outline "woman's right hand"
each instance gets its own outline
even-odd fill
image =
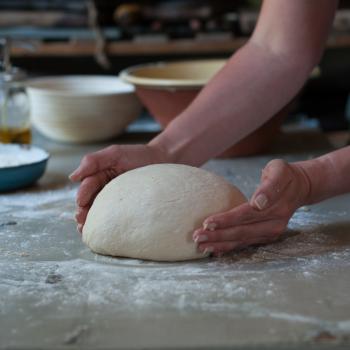
[[[113,145],[97,152],[88,154],[84,156],[78,168],[70,175],[70,179],[75,182],[81,182],[76,199],[77,209],[75,218],[77,222],[77,229],[81,233],[89,210],[95,198],[105,185],[117,176],[129,170],[144,166],[150,164],[162,163],[169,162],[164,152],[157,148],[149,145]]]

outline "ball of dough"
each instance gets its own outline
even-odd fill
[[[204,254],[197,251],[196,245],[192,239],[194,230],[201,227],[204,219],[212,214],[226,211],[246,201],[245,197],[239,190],[224,179],[205,170],[185,165],[171,164],[156,164],[129,171],[119,176],[106,185],[96,198],[89,212],[83,230],[83,240],[92,251],[106,255],[135,258],[158,261],[176,261],[203,258]]]

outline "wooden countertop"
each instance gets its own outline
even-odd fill
[[[223,258],[177,263],[158,263],[98,256],[85,247],[75,229],[74,216],[76,185],[70,183],[67,176],[78,164],[83,155],[106,145],[69,145],[52,142],[34,134],[34,143],[48,150],[51,155],[47,172],[36,186],[13,193],[0,194],[0,349],[110,349],[262,349],[350,349],[350,312],[349,301],[350,279],[350,194],[311,207],[303,208],[293,216],[287,233],[275,244],[248,249]],[[316,132],[282,134],[272,153],[254,157],[211,161],[205,167],[235,183],[248,196],[253,192],[259,180],[261,169],[271,158],[281,157],[290,161],[310,158],[330,148],[323,134]],[[137,138],[126,135],[115,142],[134,143]],[[142,142],[141,134],[136,142]]]

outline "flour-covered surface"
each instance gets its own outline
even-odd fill
[[[82,243],[74,225],[74,199],[77,187],[66,180],[66,176],[76,165],[85,148],[64,153],[65,146],[51,146],[52,159],[47,174],[36,187],[19,192],[0,196],[0,348],[92,348],[225,348],[254,347],[279,348],[283,345],[299,349],[313,347],[350,348],[350,196],[343,196],[313,207],[301,208],[291,220],[288,232],[275,244],[253,248],[221,258],[179,263],[158,263],[93,255]],[[257,185],[261,167],[269,160],[268,156],[230,161],[212,161],[205,167],[225,176],[239,187],[249,196]]]

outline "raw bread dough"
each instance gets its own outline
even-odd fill
[[[246,201],[244,195],[235,187],[229,183],[223,178],[202,169],[184,165],[172,164],[158,164],[144,167],[129,171],[119,176],[106,185],[96,198],[89,212],[83,230],[83,240],[94,252],[106,255],[161,261],[176,261],[203,258],[203,254],[198,252],[192,238],[194,230],[202,226],[204,219],[215,213],[226,211]]]

